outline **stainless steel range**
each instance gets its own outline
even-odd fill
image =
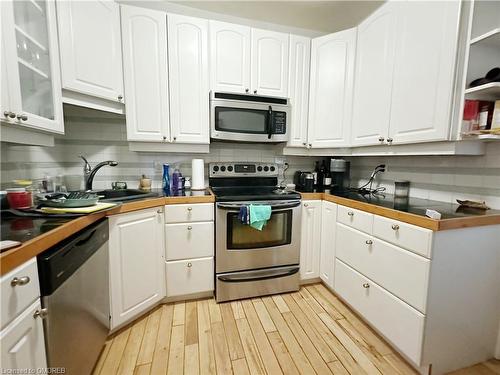
[[[210,163],[209,168],[209,183],[216,197],[216,258],[215,262],[216,274],[216,302],[298,290],[299,283],[300,232],[301,210],[300,193],[277,188],[278,172],[278,165],[267,163]],[[251,205],[271,205],[271,216],[264,228],[260,231],[242,222],[238,216],[241,207]]]

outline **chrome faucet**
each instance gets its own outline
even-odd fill
[[[106,161],[98,163],[93,169],[87,160],[83,155],[79,155],[79,157],[85,162],[83,170],[84,175],[85,189],[86,191],[92,190],[92,186],[94,177],[98,170],[104,166],[108,165],[113,167],[118,165],[118,162],[114,161]]]

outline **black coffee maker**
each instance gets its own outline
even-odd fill
[[[332,193],[340,193],[345,192],[349,189],[350,183],[350,162],[343,159],[336,159],[332,158],[330,161],[330,169],[332,181],[331,187],[330,189]]]

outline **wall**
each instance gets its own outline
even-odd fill
[[[388,192],[393,192],[395,180],[411,180],[410,196],[453,203],[458,199],[468,199],[485,201],[490,207],[500,209],[500,142],[492,142],[487,145],[485,156],[426,156],[416,157],[412,156],[372,157],[362,157],[350,158],[352,179],[358,186],[366,182],[374,167],[379,164],[386,164],[387,168],[386,172],[378,176],[377,183],[381,186],[385,186]]]

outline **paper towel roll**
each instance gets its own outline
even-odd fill
[[[192,159],[192,184],[191,189],[194,190],[204,190],[205,188],[204,171],[204,160],[202,159]]]

